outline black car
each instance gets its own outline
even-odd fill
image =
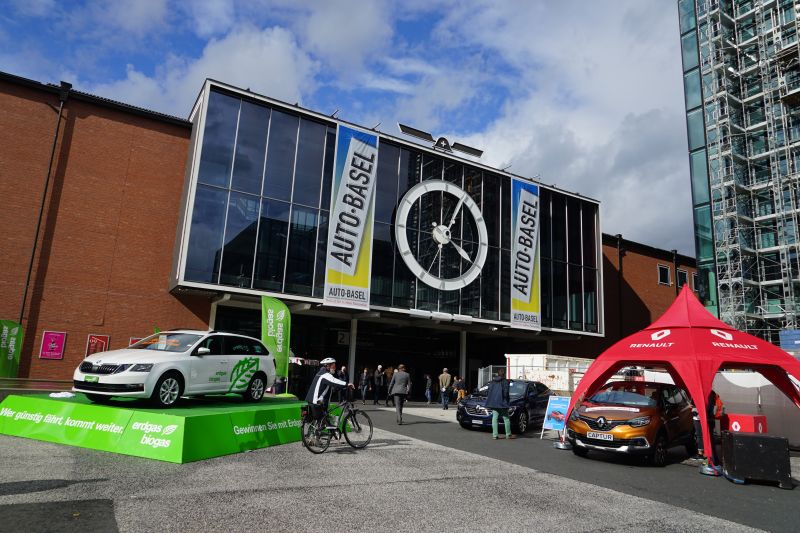
[[[510,380],[510,408],[509,413],[513,431],[523,433],[533,424],[540,425],[544,419],[545,413],[549,398],[553,393],[542,383],[533,381],[515,380]],[[492,410],[485,407],[488,386],[484,386],[463,400],[458,406],[457,419],[463,428],[491,427],[492,419]],[[503,426],[503,421],[500,417],[499,424]]]

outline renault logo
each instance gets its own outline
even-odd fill
[[[651,340],[656,341],[657,341],[666,337],[670,335],[671,333],[672,332],[668,329],[664,329],[666,330],[661,330],[651,334]]]
[[[725,331],[723,331],[715,329],[710,329],[710,333],[724,340],[728,341],[733,340],[733,335]]]
[[[607,423],[607,420],[603,417],[602,416],[597,418],[597,424],[599,428],[603,428],[606,427]]]

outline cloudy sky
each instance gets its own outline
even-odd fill
[[[185,118],[206,76],[328,114],[338,109],[341,118],[399,136],[397,121],[486,150],[482,162],[524,176],[539,176],[539,181],[602,200],[602,231],[694,256],[676,1],[670,0],[547,0],[509,1],[405,0],[401,2],[361,0],[94,0],[6,0],[0,19],[0,70],[50,83],[69,81],[77,89]]]

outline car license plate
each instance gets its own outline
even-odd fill
[[[485,421],[477,420],[472,420],[472,424],[477,425],[482,425],[486,423]]]
[[[95,376],[85,376],[85,381],[91,383],[95,383],[99,382],[99,377]]]
[[[608,441],[613,441],[613,435],[609,433],[588,432],[587,434],[587,438]]]

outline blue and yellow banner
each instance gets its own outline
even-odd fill
[[[326,270],[324,296],[324,304],[359,309],[369,309],[375,182],[377,175],[378,137],[375,133],[339,124],[337,131],[337,136],[326,259]]]
[[[536,184],[512,179],[512,245],[511,270],[511,327],[541,331],[539,244],[539,188]]]

